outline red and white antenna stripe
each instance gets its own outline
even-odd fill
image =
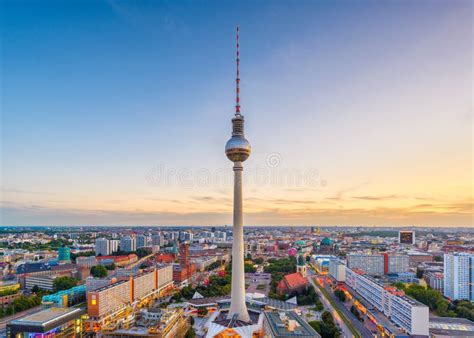
[[[239,39],[239,26],[237,26],[236,31],[236,82],[236,104],[235,109],[236,107],[235,115],[240,115],[240,73],[239,69],[240,63]]]

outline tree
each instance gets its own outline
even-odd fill
[[[185,338],[195,338],[196,336],[195,331],[191,326],[188,331],[186,333]]]
[[[296,272],[296,257],[285,257],[287,258],[273,259],[268,259],[268,265],[264,267],[264,272],[271,274],[271,285],[270,283],[271,288],[269,293],[269,297],[272,298],[285,300],[287,297],[281,297],[277,295],[276,288],[278,284],[285,275]]]
[[[39,285],[34,285],[32,289],[30,290],[34,293],[38,293],[40,290],[38,286]]]
[[[199,307],[197,312],[198,316],[199,316],[203,317],[207,315],[208,311],[209,310],[205,307]]]
[[[416,272],[416,278],[421,279],[423,277],[424,271],[423,269],[417,267]]]
[[[150,254],[151,253],[151,249],[147,248],[138,248],[136,251],[137,256],[140,258],[144,257]]]
[[[316,332],[321,333],[321,323],[318,321],[311,321],[307,323],[316,331]]]
[[[115,270],[116,266],[115,263],[111,263],[111,264],[105,266],[106,269],[110,271],[111,271]]]
[[[322,338],[335,338],[339,337],[339,331],[336,326],[332,316],[328,311],[324,311],[322,315],[322,321],[312,321],[308,323],[312,328],[320,334]]]
[[[70,253],[70,255],[71,261],[75,262],[77,258],[78,257],[82,257],[95,256],[95,251],[85,251],[87,252],[74,253]]]
[[[139,269],[145,269],[151,266],[151,264],[147,262],[144,262],[140,264]]]
[[[249,263],[245,263],[244,266],[245,273],[254,273],[256,272],[256,268],[252,265],[254,264]]]
[[[103,278],[107,277],[108,273],[107,268],[101,265],[99,265],[91,267],[90,272],[91,275],[96,278]]]
[[[339,289],[336,289],[334,292],[335,296],[339,298],[338,299],[342,302],[345,302],[347,298],[345,293],[343,293],[345,292]]]
[[[312,305],[318,302],[319,301],[319,297],[317,293],[315,292],[314,288],[311,284],[307,289],[305,293],[297,295],[297,301],[299,305]],[[293,295],[289,295],[290,297],[295,295],[291,294]]]
[[[404,290],[406,289],[406,284],[402,282],[395,282],[391,284],[393,285],[392,286],[396,287],[397,289]]]
[[[69,289],[77,285],[77,280],[71,277],[67,276],[62,276],[64,277],[58,277],[54,279],[53,286],[54,291],[56,292]]]
[[[432,289],[428,289],[420,285],[412,284],[404,288],[407,295],[414,298],[420,302],[428,306],[432,311],[436,311],[438,315],[443,316],[454,316],[457,312],[455,308],[455,312],[449,310],[449,302],[442,296],[440,292]],[[470,317],[464,317],[469,318]]]

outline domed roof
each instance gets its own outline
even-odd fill
[[[332,245],[333,241],[333,240],[327,237],[326,237],[322,239],[320,243],[322,245]]]

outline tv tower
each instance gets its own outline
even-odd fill
[[[225,152],[229,160],[233,162],[234,180],[233,227],[232,266],[231,304],[227,319],[233,319],[237,315],[237,319],[246,322],[250,322],[250,319],[246,304],[245,291],[244,258],[243,219],[242,196],[242,177],[243,167],[242,163],[248,158],[251,152],[251,147],[244,135],[244,118],[241,114],[240,109],[240,74],[239,69],[240,63],[239,40],[239,27],[237,27],[236,42],[236,96],[235,115],[232,119],[232,136],[227,142],[225,148]]]

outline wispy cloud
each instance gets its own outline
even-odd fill
[[[302,200],[270,199],[266,205],[258,207],[254,206],[245,209],[246,224],[275,225],[322,224],[331,225],[377,225],[381,226],[400,225],[437,226],[451,226],[458,225],[471,226],[474,207],[473,201],[460,201],[444,204],[418,204],[407,207],[380,207],[366,208],[324,207],[317,202]],[[201,211],[191,208],[183,208],[171,210],[146,210],[139,208],[131,210],[88,209],[68,208],[54,208],[33,204],[22,204],[11,202],[3,202],[0,211],[1,225],[17,225],[24,224],[25,219],[31,224],[59,225],[64,224],[150,224],[172,225],[176,224],[189,225],[216,224],[227,224],[231,222],[231,210],[217,205],[210,210]],[[211,205],[217,201],[214,197],[206,196],[200,199]],[[249,197],[248,204],[258,204],[262,199]]]
[[[348,193],[359,190],[360,189],[369,185],[370,183],[370,181],[366,181],[366,182],[337,191],[335,195],[331,197],[329,197],[326,199],[338,201],[344,199]]]
[[[359,200],[374,201],[381,201],[388,200],[397,199],[401,198],[401,196],[393,194],[394,195],[375,196],[351,196],[350,198]]]
[[[3,195],[3,193],[20,194],[24,194],[41,195],[55,195],[54,193],[50,192],[41,191],[29,190],[21,189],[6,187],[0,187],[0,191]]]

